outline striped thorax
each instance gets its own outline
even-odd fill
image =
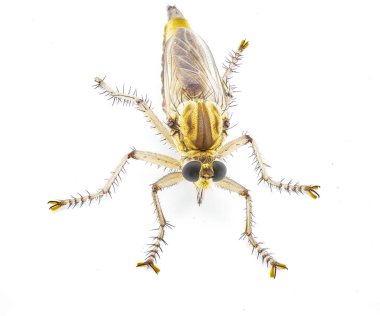
[[[186,151],[193,150],[198,150],[203,151],[212,150],[219,147],[222,141],[222,121],[220,113],[217,107],[211,102],[200,99],[193,101],[188,101],[185,106],[182,112],[179,120],[180,132],[183,138],[182,140],[184,145],[185,145]]]

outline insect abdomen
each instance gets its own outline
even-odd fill
[[[180,117],[180,131],[183,136],[183,140],[184,144],[188,150],[201,150],[203,151],[218,148],[222,141],[222,121],[220,113],[216,106],[211,102],[203,100],[196,100],[187,102]]]
[[[169,119],[173,119],[178,113],[180,105],[189,100],[207,99],[221,108],[225,108],[225,98],[221,80],[212,55],[208,46],[197,34],[192,31],[187,20],[183,16],[178,9],[172,6],[168,7],[168,16],[169,20],[165,27],[163,49],[164,47],[162,62],[163,68],[162,75],[163,87],[162,92],[164,100],[163,109]]]
[[[184,18],[182,14],[176,7],[170,6],[168,8],[168,21],[166,25],[165,24],[164,37],[164,42],[166,42],[174,33],[178,28],[190,28],[188,21]]]

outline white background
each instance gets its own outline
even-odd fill
[[[265,185],[257,186],[257,178],[248,149],[241,149],[228,163],[228,175],[251,189],[256,223],[254,232],[290,270],[279,272],[275,280],[269,278],[269,269],[252,255],[246,241],[237,240],[244,229],[244,199],[215,188],[208,192],[201,208],[196,203],[196,193],[190,183],[184,183],[160,193],[164,213],[175,228],[167,232],[167,243],[157,265],[162,269],[158,276],[144,268],[135,268],[136,262],[141,260],[156,226],[149,186],[165,172],[136,161],[127,166],[127,173],[112,200],[106,198],[101,204],[51,213],[46,201],[98,189],[131,146],[175,156],[174,151],[161,144],[140,113],[131,107],[114,106],[91,87],[95,76],[106,76],[110,85],[132,85],[151,99],[160,118],[164,118],[161,108],[160,80],[162,34],[166,18],[166,1],[13,1],[2,5],[0,13],[1,47],[0,72],[1,198],[0,221],[0,315],[129,315],[154,313],[162,315],[380,315],[379,266],[379,162],[380,50],[380,10],[378,1],[177,1],[177,5],[194,28],[208,43],[220,68],[226,55],[245,37],[250,41],[240,72],[232,79],[240,91],[231,124],[239,123],[231,132],[231,139],[248,130],[258,143],[273,177],[321,185],[319,200],[270,191]]]

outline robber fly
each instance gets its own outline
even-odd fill
[[[94,193],[89,193],[68,199],[49,201],[52,212],[63,206],[73,207],[111,195],[111,189],[117,183],[127,161],[134,159],[165,167],[171,171],[152,185],[152,195],[159,226],[145,260],[136,265],[151,267],[157,274],[160,270],[155,263],[164,242],[165,229],[171,226],[165,218],[158,197],[158,192],[164,189],[177,184],[185,179],[193,183],[197,192],[197,201],[201,205],[206,190],[213,184],[221,188],[238,194],[246,200],[246,222],[243,237],[247,238],[249,243],[270,269],[270,276],[274,278],[278,269],[287,269],[286,265],[279,262],[267,251],[252,233],[252,198],[245,187],[226,176],[227,170],[222,160],[241,147],[247,145],[252,149],[259,174],[259,181],[290,193],[307,193],[314,199],[320,196],[316,191],[320,186],[285,183],[273,180],[268,174],[256,143],[252,137],[247,134],[224,144],[230,126],[229,107],[233,99],[233,92],[228,82],[236,68],[244,50],[248,47],[248,42],[243,40],[236,51],[231,54],[224,75],[220,77],[212,55],[207,45],[190,27],[189,23],[175,6],[168,6],[168,20],[164,32],[162,64],[162,82],[163,110],[166,115],[166,122],[161,122],[154,113],[148,100],[138,97],[136,93],[113,90],[105,83],[104,79],[95,78],[96,86],[115,103],[133,104],[141,111],[168,144],[178,152],[180,160],[164,155],[145,151],[133,150],[124,156],[102,189]]]

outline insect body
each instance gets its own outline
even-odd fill
[[[96,78],[96,87],[100,89],[115,102],[132,103],[141,111],[169,145],[175,149],[180,157],[179,160],[156,153],[134,150],[124,156],[103,188],[95,193],[90,193],[69,199],[49,201],[50,209],[54,211],[65,205],[69,207],[90,202],[111,194],[111,189],[116,184],[125,165],[130,159],[141,160],[167,168],[172,171],[152,184],[152,196],[159,224],[158,233],[154,238],[145,260],[136,265],[151,267],[157,274],[159,270],[155,263],[164,239],[165,229],[171,226],[165,219],[158,197],[159,191],[185,180],[193,182],[197,191],[197,201],[201,205],[205,190],[213,184],[223,189],[237,193],[246,200],[246,225],[242,236],[247,238],[249,243],[267,265],[270,265],[270,276],[274,278],[278,269],[286,269],[285,265],[277,261],[252,234],[252,200],[246,188],[226,176],[227,170],[222,160],[241,147],[246,145],[250,147],[255,158],[259,175],[259,181],[288,192],[302,193],[306,192],[314,199],[320,196],[316,191],[319,187],[314,185],[302,185],[273,180],[267,172],[256,143],[251,136],[245,135],[224,144],[230,126],[228,110],[233,98],[228,82],[248,44],[244,39],[236,51],[232,54],[223,76],[220,76],[209,48],[201,38],[192,31],[188,22],[176,7],[168,6],[168,22],[165,26],[162,57],[163,109],[166,115],[166,123],[161,122],[154,113],[147,100],[137,97],[136,93],[114,91],[101,78]]]

